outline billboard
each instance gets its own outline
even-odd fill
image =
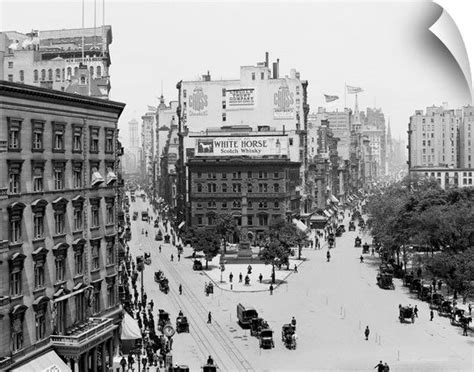
[[[202,138],[196,139],[195,148],[195,152],[196,156],[253,156],[276,155],[287,155],[288,151],[288,141],[287,137],[279,136],[256,136],[252,137],[230,137]]]
[[[205,92],[202,87],[196,87],[189,93],[188,102],[188,110],[189,116],[206,116],[208,113],[207,109],[208,105],[208,96]]]
[[[238,89],[226,89],[227,109],[231,110],[234,109],[252,109],[255,105],[255,89],[251,88],[240,88]]]
[[[274,93],[273,101],[274,107],[274,119],[295,119],[295,111],[294,104],[295,100],[294,97],[294,93],[290,91],[289,87],[286,84],[279,87],[278,91]]]

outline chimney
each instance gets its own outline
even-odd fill
[[[265,52],[265,67],[267,67],[268,69],[269,65],[269,52]]]
[[[277,74],[276,78],[279,78],[279,60],[277,57],[277,63],[276,76]]]
[[[277,77],[277,63],[275,62],[273,62],[273,79],[276,79]]]

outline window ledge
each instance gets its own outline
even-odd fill
[[[22,149],[20,148],[8,148],[8,152],[21,152]]]
[[[76,230],[71,233],[73,234],[75,234],[73,235],[81,233],[82,235],[83,231],[84,230]]]
[[[82,152],[82,150],[72,150],[71,152],[74,154],[81,154]]]
[[[82,279],[84,276],[83,272],[82,274],[78,274],[73,277],[73,281],[74,280]]]
[[[116,226],[115,225],[115,223],[109,223],[111,224],[106,224],[105,227],[108,228]]]
[[[95,269],[91,269],[90,272],[92,274],[96,274],[94,273],[100,272],[101,269],[99,268],[101,267]]]
[[[32,239],[32,242],[35,243],[43,242],[45,241],[45,237],[40,237]]]
[[[23,299],[24,295],[22,294],[18,295],[11,295],[10,298],[10,302],[13,302],[18,301]]]
[[[8,192],[7,194],[10,199],[10,197],[12,198],[19,197],[21,196],[21,192],[14,193]]]
[[[92,227],[91,226],[90,231],[96,231],[100,229],[100,226],[94,226],[96,227]]]
[[[23,244],[23,242],[17,242],[13,243],[9,243],[9,249],[21,248]]]
[[[66,237],[66,233],[61,233],[63,234],[59,234],[53,235],[53,239],[63,238]]]
[[[33,294],[36,295],[39,293],[44,292],[45,292],[46,288],[47,287],[42,286],[44,287],[41,287],[33,289]]]
[[[111,263],[106,265],[106,269],[108,269],[116,266],[116,263]]]
[[[52,149],[52,152],[55,153],[65,153],[65,149]]]
[[[44,151],[43,147],[42,149],[31,149],[31,152],[34,153],[43,153]]]
[[[66,284],[67,282],[66,280],[62,280],[60,281],[56,281],[53,286],[56,287]]]

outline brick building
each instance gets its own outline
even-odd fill
[[[29,362],[35,363],[42,357],[56,353],[75,371],[106,370],[106,362],[111,363],[114,351],[119,342],[118,325],[121,320],[121,311],[117,298],[117,222],[121,181],[117,177],[118,156],[122,153],[117,137],[117,123],[125,104],[21,84],[1,81],[0,131],[0,332],[3,336],[0,340],[0,370],[7,370],[19,367],[35,369]]]

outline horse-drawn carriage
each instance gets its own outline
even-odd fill
[[[472,317],[470,316],[465,315],[465,311],[466,310],[455,307],[452,311],[450,319],[451,325],[463,327],[465,326],[469,327],[469,325],[472,321]]]
[[[209,296],[209,294],[213,294],[214,291],[214,287],[212,282],[209,282],[209,283],[205,285],[205,292],[206,296]]]
[[[367,254],[369,253],[369,249],[370,247],[368,243],[364,243],[362,247],[362,253]]]
[[[158,230],[158,231],[155,235],[155,239],[156,241],[160,241],[163,240],[163,235],[161,231],[162,230]]]
[[[417,278],[414,278],[410,284],[410,292],[416,292],[420,291],[421,287],[422,287],[422,283],[421,279]]]
[[[357,247],[355,248],[361,247],[361,238],[357,236],[355,239],[354,246],[355,247]]]
[[[250,329],[250,333],[252,336],[259,337],[260,334],[262,329],[264,329],[268,328],[268,324],[263,318],[257,317],[252,319],[251,320]]]
[[[356,227],[354,221],[350,221],[349,224],[348,230],[351,231],[355,231],[356,229]]]
[[[202,270],[203,268],[202,262],[198,260],[194,260],[193,266],[193,270],[198,271]]]
[[[157,228],[159,227],[159,220],[157,217],[154,222],[154,227]]]
[[[407,319],[411,319],[411,323],[414,323],[415,317],[414,309],[410,306],[405,307],[401,306],[399,306],[399,317],[400,323],[408,322]]]
[[[391,274],[382,272],[377,275],[377,283],[380,288],[385,289],[395,289],[393,282],[393,277]]]
[[[414,278],[414,274],[412,273],[407,273],[404,277],[403,283],[405,287],[410,287],[412,282]]]
[[[332,233],[328,235],[328,242],[329,248],[330,248],[334,247],[335,243],[335,237],[333,233]]]
[[[186,316],[181,315],[177,317],[176,322],[176,332],[179,333],[189,333],[189,324],[188,320]]]
[[[365,222],[363,218],[361,218],[363,217],[359,218],[359,222],[358,225],[361,229],[365,228]]]
[[[440,316],[447,317],[451,316],[453,309],[452,302],[450,301],[444,300],[438,308],[438,315]]]
[[[443,302],[444,302],[444,298],[442,294],[438,293],[433,293],[431,296],[429,308],[433,310],[438,310]]]
[[[144,263],[148,265],[151,265],[151,257],[150,253],[145,253],[144,256]]]
[[[422,284],[419,291],[418,292],[418,298],[424,301],[428,300],[430,297],[431,290],[429,285],[423,284]]]
[[[282,340],[285,345],[288,349],[296,349],[296,342],[295,331],[294,327],[290,324],[284,324],[282,327]]]
[[[158,320],[158,329],[162,332],[164,326],[171,323],[169,313],[162,309],[159,309]]]
[[[336,228],[335,236],[338,237],[342,236],[342,233],[345,232],[345,228],[344,225],[341,225]]]
[[[265,328],[267,329],[262,329],[259,336],[259,341],[260,348],[264,348],[265,349],[274,347],[273,335],[273,331],[269,328]]]
[[[164,275],[164,273],[160,270],[157,272],[155,272],[154,277],[155,282],[159,283],[159,289],[166,294],[169,292],[169,284],[168,280]]]
[[[170,235],[168,234],[167,233],[164,237],[165,243],[170,243]]]

